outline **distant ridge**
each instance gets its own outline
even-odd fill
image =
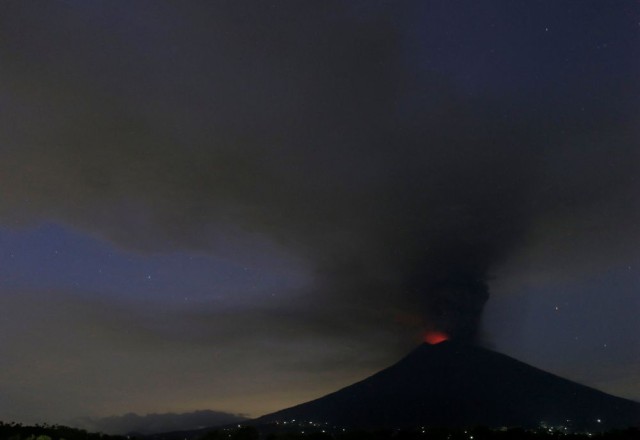
[[[218,411],[203,410],[186,413],[170,413],[141,415],[130,413],[120,416],[114,416],[102,418],[86,418],[76,419],[72,424],[91,431],[96,431],[114,435],[145,435],[183,430],[193,430],[247,421],[245,416]]]
[[[476,346],[447,341],[436,345],[423,344],[397,363],[364,380],[318,399],[266,415],[254,420],[254,425],[289,420],[310,420],[348,428],[412,428],[426,425],[455,427],[481,425],[492,427],[510,426],[535,427],[545,423],[551,426],[566,426],[570,429],[599,431],[640,425],[640,403],[610,395],[541,370],[502,354]]]

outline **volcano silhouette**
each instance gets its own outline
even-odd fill
[[[414,428],[420,426],[444,426],[457,427],[481,425],[492,427],[508,426],[535,427],[545,423],[551,426],[567,426],[573,429],[607,430],[616,427],[623,428],[640,425],[640,403],[616,397],[543,371],[502,354],[476,346],[447,341],[436,345],[423,344],[397,363],[364,380],[318,399],[260,417],[253,422],[258,424],[292,420],[321,422],[336,426],[354,428]]]

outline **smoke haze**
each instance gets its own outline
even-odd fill
[[[309,263],[313,269],[317,314],[328,313],[333,302],[366,314],[372,321],[387,309],[418,314],[421,327],[445,331],[460,339],[477,339],[483,309],[496,268],[526,247],[563,238],[578,271],[584,246],[598,249],[597,260],[612,261],[624,255],[638,238],[638,64],[629,57],[612,67],[580,59],[558,74],[532,70],[545,59],[535,46],[553,43],[526,41],[528,33],[510,27],[509,42],[499,32],[490,37],[506,55],[493,60],[494,77],[470,91],[470,81],[447,68],[459,58],[474,64],[473,46],[442,55],[447,62],[437,66],[438,41],[424,36],[431,29],[448,27],[446,7],[427,8],[411,2],[283,2],[147,3],[40,3],[37,15],[28,2],[5,3],[0,52],[3,58],[0,91],[5,102],[0,123],[0,186],[10,189],[0,203],[0,221],[11,227],[35,224],[47,219],[74,226],[136,251],[200,250],[214,253],[233,235],[246,246],[252,234],[264,234]],[[530,47],[531,60],[524,67],[505,64],[510,53]],[[474,38],[473,7],[460,18],[470,39]],[[580,51],[570,39],[560,43],[560,52]],[[491,89],[500,81],[513,85],[498,95]],[[505,8],[502,19],[508,23],[510,10]]]

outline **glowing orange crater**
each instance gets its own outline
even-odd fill
[[[430,331],[424,334],[424,341],[429,344],[432,345],[438,344],[443,342],[449,339],[449,335],[443,332],[439,331]]]

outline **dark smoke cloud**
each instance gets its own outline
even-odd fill
[[[283,2],[147,3],[8,3],[2,25],[2,95],[0,183],[4,189],[0,218],[6,225],[22,225],[53,218],[105,237],[122,246],[149,252],[182,249],[217,250],[230,234],[264,233],[308,260],[315,267],[318,296],[354,309],[401,308],[421,311],[427,327],[441,328],[460,338],[475,339],[493,271],[530,240],[573,233],[573,244],[592,239],[603,241],[602,253],[617,249],[636,233],[638,178],[637,86],[632,70],[613,77],[595,67],[584,78],[567,74],[550,85],[532,80],[532,85],[500,96],[490,93],[471,94],[443,69],[429,68],[417,50],[431,51],[406,24],[419,5],[387,2]],[[600,215],[603,205],[611,215]],[[534,54],[531,66],[542,57]]]

